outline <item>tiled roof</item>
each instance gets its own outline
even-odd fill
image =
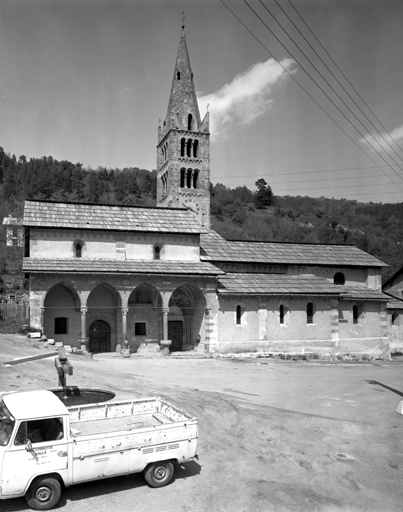
[[[69,203],[26,200],[25,204],[23,225],[34,227],[63,228],[128,231],[196,234],[204,231],[193,214],[188,209],[172,208],[149,208],[130,206],[113,206],[77,203]]]
[[[218,292],[224,294],[235,294],[239,293],[256,294],[273,294],[277,295],[286,294],[310,294],[317,293],[329,295],[338,295],[340,292],[334,285],[325,279],[314,275],[271,274],[237,273],[229,273],[224,276],[220,276],[218,280]]]
[[[69,259],[40,259],[24,258],[23,263],[23,272],[68,273],[132,273],[163,274],[215,275],[224,273],[210,263],[197,262],[169,261],[159,260],[142,261],[130,260],[97,260],[81,258]]]
[[[376,300],[387,301],[391,298],[379,290],[360,287],[339,286],[340,290],[340,298],[342,299],[344,298],[350,300]]]
[[[206,261],[252,263],[282,264],[291,265],[308,265],[347,266],[384,267],[388,265],[354,246],[348,245],[301,244],[293,243],[269,242],[237,241],[227,241],[212,230],[207,233],[201,234],[200,240],[201,248],[201,260]]]
[[[390,298],[377,290],[373,290],[366,288],[339,286],[335,285],[324,278],[315,275],[271,274],[237,273],[231,273],[218,277],[218,290],[219,294],[229,294],[231,295],[242,294],[286,295],[328,295],[339,296],[340,298],[366,300],[387,300]]]

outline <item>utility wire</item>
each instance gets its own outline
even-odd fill
[[[388,141],[385,137],[371,120],[365,113],[346,89],[326,63],[307,39],[287,13],[281,6],[277,0],[274,0],[278,6],[312,50],[337,82],[350,99],[375,130],[397,156],[401,161],[402,158]],[[275,20],[283,30],[286,33],[315,69],[319,72],[310,60],[281,25],[275,17],[263,3],[262,0],[258,0]],[[384,149],[377,139],[369,131],[365,126],[351,110],[341,97],[336,93],[335,93],[352,113],[361,124],[368,132],[372,138],[376,141],[383,150]],[[320,74],[325,81],[332,89],[335,92],[333,88],[324,77],[322,74]],[[390,138],[390,135],[385,128],[385,131]],[[401,164],[398,164],[392,159],[397,164],[401,169]],[[367,104],[367,108],[369,108]]]
[[[225,3],[223,0],[219,0],[231,13],[252,36],[267,52],[284,70],[311,99],[325,114],[351,141],[359,150],[383,172],[381,168],[374,159],[369,156],[364,150],[344,129],[338,122],[331,117],[331,116],[307,90],[298,81],[288,70],[288,69],[279,62],[270,51],[259,39],[247,26]],[[389,179],[403,191],[399,184],[397,183],[390,177],[384,173]]]
[[[387,161],[372,144],[351,121],[336,103],[331,98],[313,77],[312,77],[301,63],[290,50],[286,47],[259,15],[249,4],[247,0],[243,0],[244,2],[255,15],[276,39],[298,64],[301,68],[342,115],[352,126],[357,132],[371,147],[386,164],[389,165],[392,170],[399,178],[403,180],[402,176],[397,173],[389,164]],[[306,58],[317,72],[337,96],[360,123],[359,119],[353,112],[343,101],[331,85],[326,80],[317,68],[295,42],[281,26],[273,15],[271,15],[273,18]],[[402,191],[403,189],[398,183],[394,182]],[[373,137],[374,139],[380,146],[383,149],[379,142]],[[393,157],[392,160],[396,163]],[[390,178],[387,174],[384,174]]]
[[[335,169],[326,169],[311,171],[300,171],[292,173],[285,174],[288,176],[304,174],[322,173],[329,172],[352,171],[357,170],[374,169],[378,169],[378,166],[368,166],[364,167],[341,168]],[[214,179],[228,179],[249,178],[258,177],[259,179],[263,175],[259,174],[254,175],[248,174],[249,175],[227,176],[214,176]],[[280,173],[276,173],[274,174],[270,173],[268,177],[277,176],[284,176],[284,172]],[[378,174],[372,176],[382,176]],[[389,167],[387,166],[380,166],[383,167]]]
[[[365,101],[350,81],[337,64],[328,52],[324,46],[306,22],[302,16],[298,11],[291,1],[292,0],[288,0],[291,6],[297,14],[326,54],[341,74],[356,94],[378,122],[383,129],[389,136],[400,150],[403,151],[403,149],[388,131],[370,107]]]

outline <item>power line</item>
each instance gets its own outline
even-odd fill
[[[377,169],[380,167],[378,166],[367,166],[363,167],[340,168],[334,169],[326,169],[311,171],[300,171],[292,173],[273,173],[275,174],[269,173],[267,175],[268,177],[277,176],[288,176],[304,174],[322,173],[331,172],[349,171],[371,169]],[[254,175],[252,174],[245,175],[231,176],[214,176],[214,179],[228,179],[249,178],[258,177],[258,178],[262,177],[262,173]],[[376,174],[378,175],[366,176],[367,177],[381,176],[380,174]],[[390,167],[388,166],[380,166],[381,167]]]
[[[398,147],[403,152],[403,149],[388,131],[376,115],[362,97],[350,81],[337,64],[328,52],[324,46],[306,22],[302,16],[298,11],[291,1],[292,0],[287,0],[305,25],[326,54],[350,86],[363,103],[368,109],[384,130]]]
[[[244,2],[260,21],[299,65],[306,74],[315,84],[341,114],[351,125],[357,132],[371,147],[384,162],[389,165],[387,161],[372,144],[351,121],[339,107],[330,97],[313,77],[308,72],[298,59],[294,55],[275,34],[254,9],[248,4],[247,0],[243,0]],[[340,97],[331,85],[326,80],[321,73],[289,35],[283,28],[272,14],[266,9],[271,15],[287,35],[293,42],[314,68],[336,95],[350,111],[359,122],[361,121],[358,118]],[[390,166],[393,172],[401,179],[403,179],[401,175],[400,175]],[[399,184],[387,175],[399,188],[403,191]],[[382,147],[374,137],[373,137],[376,142]],[[392,160],[396,163],[393,157]]]
[[[231,13],[251,35],[284,70],[311,99],[325,114],[351,141],[359,150],[383,172],[381,168],[376,161],[371,158],[364,150],[344,129],[338,122],[334,120],[331,116],[313,97],[298,81],[288,70],[288,69],[279,62],[270,51],[260,40],[247,26],[225,3],[223,0],[219,0]],[[388,176],[393,183],[401,188],[393,179]]]
[[[380,131],[369,118],[342,84],[326,63],[307,39],[287,13],[281,6],[277,0],[274,0],[278,6],[295,28],[301,36],[313,51],[340,86],[357,108],[373,127],[391,149],[401,161],[402,158],[391,145]],[[295,42],[289,35],[283,27],[263,3],[262,0],[258,0],[286,33],[315,69],[318,70]],[[336,94],[352,113],[365,129],[369,132],[372,137],[379,145],[383,149],[384,149],[377,139],[369,131],[365,126],[351,110],[341,97],[336,92]],[[335,92],[333,88],[323,76],[320,72],[322,77],[329,86]],[[385,128],[385,132],[390,136],[390,135]],[[368,109],[368,105],[364,102]],[[401,165],[394,161],[397,165]]]

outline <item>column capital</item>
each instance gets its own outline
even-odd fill
[[[121,311],[123,315],[127,315],[128,311],[129,308],[127,307],[123,307],[122,306]]]
[[[168,315],[169,311],[170,308],[163,307],[162,309],[163,315]]]
[[[82,315],[86,315],[88,311],[88,308],[86,307],[80,307],[81,316]]]

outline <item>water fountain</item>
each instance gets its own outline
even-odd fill
[[[58,351],[58,355],[55,359],[55,365],[59,379],[59,389],[54,389],[50,390],[67,406],[80,405],[105,402],[110,400],[115,397],[115,393],[109,391],[89,388],[81,388],[77,386],[67,386],[66,379],[66,375],[73,375],[73,367],[68,359],[65,349],[59,347]]]

